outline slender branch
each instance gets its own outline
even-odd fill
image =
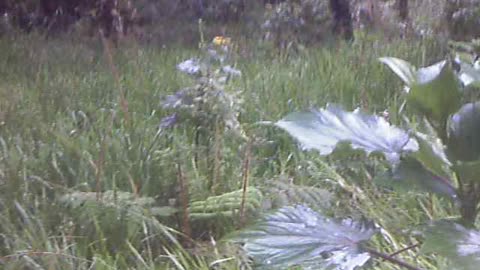
[[[394,252],[389,255],[390,256],[392,257],[409,250],[420,246],[421,244],[422,243],[417,243],[412,245],[411,245],[399,250]]]
[[[390,262],[397,265],[409,270],[424,270],[421,268],[419,268],[409,264],[399,259],[397,259],[393,257],[392,256],[378,251],[368,248],[366,248],[366,251],[370,253],[373,257],[377,257]]]

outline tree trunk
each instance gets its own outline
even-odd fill
[[[330,10],[333,16],[333,29],[334,33],[340,35],[346,40],[353,40],[354,36],[353,35],[353,30],[351,14],[350,10],[349,1],[347,0],[329,0]]]
[[[408,7],[408,0],[397,0],[397,3],[398,15],[401,21],[407,21],[408,19],[409,12]]]

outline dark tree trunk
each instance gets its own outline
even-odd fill
[[[409,12],[408,7],[408,0],[397,0],[398,15],[401,21],[407,21],[408,19]]]
[[[334,33],[339,35],[343,37],[344,39],[349,40],[353,40],[354,36],[353,35],[353,30],[352,21],[349,3],[349,0],[329,0],[330,10],[333,16],[333,29]]]

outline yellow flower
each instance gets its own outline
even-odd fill
[[[220,36],[216,36],[213,40],[212,42],[214,45],[221,46],[227,46],[231,44],[231,38],[227,37]]]

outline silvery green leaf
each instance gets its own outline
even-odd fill
[[[461,106],[461,92],[455,75],[448,62],[444,60],[430,66],[419,68],[417,71],[412,65],[405,61],[400,59],[389,57],[379,59],[389,66],[406,84],[408,88],[407,100],[410,105],[428,117],[428,118],[443,124],[449,115],[455,112]]]
[[[405,157],[400,161],[399,165],[393,168],[391,185],[393,186],[405,188],[409,190],[417,190],[436,193],[455,200],[457,196],[455,188],[448,178],[445,178],[434,173],[431,169],[427,168],[418,160],[412,157]]]
[[[414,83],[421,84],[425,84],[431,82],[437,78],[445,67],[448,61],[444,60],[430,66],[425,67],[418,69],[418,70],[415,75],[415,79]]]
[[[428,227],[425,233],[425,237],[426,239],[422,247],[422,252],[428,253],[433,252],[443,256],[450,260],[452,264],[452,269],[469,270],[475,270],[480,269],[480,231],[466,228],[459,224],[449,221],[440,221],[434,223]]]
[[[385,64],[398,76],[403,80],[405,84],[409,85],[416,81],[416,68],[408,62],[404,60],[398,58],[392,57],[383,57],[378,59]]]
[[[479,138],[480,134],[480,102],[473,103],[468,103],[462,106],[460,110],[453,115],[452,115],[448,124],[448,139],[447,143],[448,149],[447,153],[452,159],[457,159],[463,161],[472,161],[480,158],[480,142]]]
[[[446,61],[442,61],[431,66],[418,69],[416,82],[411,86],[411,90],[407,97],[408,102],[423,113],[430,119],[443,123],[449,116],[460,108],[462,95],[454,73]]]
[[[201,68],[199,60],[197,59],[191,58],[193,59],[189,59],[182,62],[177,65],[177,69],[180,71],[190,75],[196,75],[200,73],[201,72]]]
[[[435,137],[431,134],[426,134],[419,132],[415,132],[413,135],[419,144],[419,151],[409,154],[423,164],[426,168],[430,170],[434,173],[440,176],[447,178],[451,178],[451,172],[450,168],[452,164],[448,159],[445,151],[445,147],[442,142],[438,137]]]
[[[353,149],[361,149],[369,153],[376,151],[382,152],[391,163],[397,163],[402,152],[418,151],[418,143],[404,131],[396,127],[391,125],[382,117],[371,115],[367,115],[357,110],[353,112],[347,112],[334,105],[327,105],[326,109],[314,110],[308,112],[292,113],[281,120],[275,123],[275,125],[285,130],[301,143],[303,149],[307,150],[312,149],[318,150],[323,155],[327,155],[333,152],[338,143],[343,142],[350,142]]]
[[[458,56],[455,60],[460,69],[457,75],[460,80],[465,87],[469,86],[473,84],[480,84],[480,61],[477,60],[473,65],[462,61]]]
[[[236,237],[235,241],[244,243],[244,248],[249,256],[253,257],[260,267],[266,269],[284,269],[296,265],[303,266],[307,269],[347,269],[352,270],[363,265],[369,260],[370,256],[367,252],[362,251],[360,244],[370,239],[376,232],[372,225],[362,222],[357,222],[350,220],[345,220],[341,222],[325,217],[305,206],[299,205],[294,207],[285,207],[270,215],[256,225],[243,231]]]

